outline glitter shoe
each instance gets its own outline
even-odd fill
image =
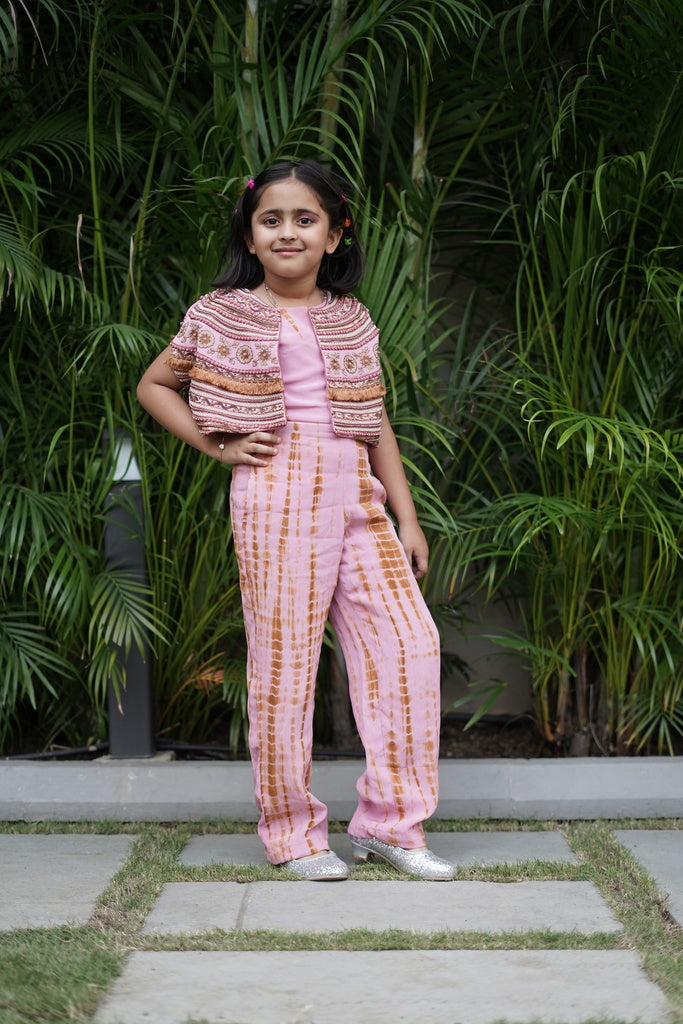
[[[348,866],[332,852],[328,851],[324,856],[310,857],[294,859],[279,866],[298,875],[302,879],[312,881],[334,881],[343,880],[348,877]]]
[[[455,877],[457,869],[454,865],[440,858],[427,849],[408,850],[387,844],[374,837],[365,837],[361,838],[350,836],[354,860],[363,861],[377,857],[388,863],[397,870],[418,876],[424,880],[450,880]]]

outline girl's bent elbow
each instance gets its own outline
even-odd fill
[[[145,409],[149,409],[149,403],[153,386],[145,374],[138,383],[136,390],[136,396],[138,401]]]

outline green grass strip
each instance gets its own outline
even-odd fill
[[[683,929],[672,919],[665,906],[665,898],[647,873],[626,849],[617,840],[610,824],[603,822],[581,822],[573,825],[568,831],[568,839],[575,852],[584,859],[587,878],[594,882],[624,928],[621,943],[639,950],[646,972],[661,988],[670,1002],[676,1017],[676,1024],[683,1024]],[[625,826],[619,821],[618,828]]]
[[[472,931],[440,931],[420,933],[413,930],[391,929],[384,930],[354,929],[323,933],[283,932],[275,930],[226,930],[215,928],[199,933],[176,933],[172,935],[158,935],[153,933],[139,937],[133,945],[136,950],[169,951],[173,950],[194,951],[281,951],[314,950],[372,951],[387,950],[546,950],[588,949],[611,950],[620,948],[619,933],[593,933],[586,935],[575,932],[561,932],[547,929],[522,932],[488,933]]]
[[[214,865],[202,867],[183,866],[177,859],[188,840],[198,834],[254,833],[254,823],[219,821],[170,824],[103,822],[55,823],[8,823],[0,828],[5,833],[46,834],[130,834],[136,837],[129,856],[102,894],[86,927],[23,930],[0,934],[0,1024],[92,1024],[96,1008],[122,968],[124,955],[131,950],[249,950],[514,949],[637,949],[651,978],[662,988],[674,1010],[673,1024],[683,1024],[683,930],[668,916],[664,900],[652,880],[614,836],[614,828],[681,828],[678,819],[646,821],[580,822],[512,822],[482,821],[445,823],[435,831],[558,831],[566,836],[580,863],[574,864],[532,861],[517,864],[463,867],[458,879],[498,882],[561,880],[588,880],[594,882],[624,928],[623,932],[585,935],[547,930],[521,933],[439,932],[427,934],[401,930],[370,931],[358,929],[320,934],[220,930],[168,936],[143,935],[141,929],[164,883],[178,881],[284,881],[288,876],[269,865],[248,866]],[[372,864],[355,867],[351,876],[358,880],[410,880],[385,866]],[[335,823],[334,831],[345,831],[344,823]]]

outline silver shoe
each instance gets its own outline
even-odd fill
[[[279,866],[296,874],[303,879],[313,881],[334,881],[343,880],[348,877],[348,866],[332,852],[328,851],[325,856],[294,859]]]
[[[439,857],[427,849],[408,850],[385,843],[375,837],[365,837],[361,838],[350,836],[354,859],[363,862],[378,856],[397,870],[418,876],[424,880],[450,880],[455,877],[457,869],[454,865]]]

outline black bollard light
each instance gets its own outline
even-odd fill
[[[131,437],[125,431],[117,431],[114,439],[115,451],[115,465],[111,487],[107,495],[105,506],[104,544],[107,567],[123,570],[135,579],[147,585],[141,476],[134,454]],[[117,694],[111,679],[108,686],[109,755],[113,758],[150,757],[155,754],[153,730],[153,704],[149,652],[149,645],[145,642],[142,652],[134,643],[128,652],[118,646],[118,657],[124,662],[126,683]]]

